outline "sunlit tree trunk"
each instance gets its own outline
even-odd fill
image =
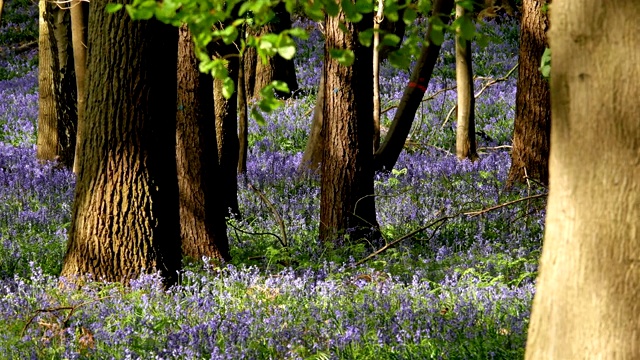
[[[77,116],[76,111],[76,96],[74,68],[70,38],[70,23],[69,12],[58,7],[52,3],[41,1],[39,5],[40,14],[39,23],[39,45],[40,49],[39,84],[39,127],[37,143],[38,148],[37,157],[43,160],[56,160],[65,166],[70,168],[74,160]]]
[[[345,23],[346,31],[339,26],[341,20],[345,21],[342,13],[337,17],[325,17],[325,61],[324,78],[325,94],[323,130],[325,136],[322,169],[320,217],[320,239],[324,241],[333,241],[346,232],[350,232],[350,239],[357,241],[377,230],[377,225],[373,192],[373,99],[372,49],[358,45],[358,30],[353,23]],[[354,51],[356,61],[350,66],[342,65],[328,54],[330,49],[349,49]],[[370,26],[373,17],[369,13],[363,21],[364,26]]]
[[[73,57],[76,81],[77,97],[77,124],[76,141],[73,171],[77,173],[79,160],[81,156],[80,149],[81,138],[83,135],[85,102],[86,100],[86,91],[85,87],[86,81],[86,58],[87,28],[86,26],[89,2],[78,0],[72,0],[70,10]]]
[[[324,147],[324,136],[322,135],[323,121],[323,107],[325,99],[325,92],[324,81],[325,75],[323,69],[323,74],[321,78],[311,121],[311,128],[305,149],[299,167],[300,171],[315,171],[319,169],[322,162],[322,159]]]
[[[552,52],[551,85],[552,124],[549,169],[549,192],[544,240],[526,350],[526,359],[640,359],[640,128],[640,83],[629,80],[640,78],[640,22],[640,2],[633,0],[611,0],[604,6],[600,0],[555,0],[551,9],[550,47]]]
[[[475,105],[472,62],[472,52],[471,41],[462,39],[459,28],[455,38],[456,68],[457,92],[457,113],[456,152],[458,159],[466,159],[475,160],[478,156],[476,152],[475,125]],[[456,17],[459,18],[465,16],[465,10],[460,4],[456,4]]]
[[[198,260],[205,256],[212,259],[222,259],[229,260],[229,246],[226,231],[225,211],[223,194],[215,180],[220,176],[219,164],[215,160],[217,156],[213,90],[213,79],[210,74],[201,73],[198,69],[198,61],[195,55],[191,34],[184,24],[179,31],[178,62],[178,87],[176,147],[177,153],[177,168],[180,199],[180,213],[182,248],[184,256]]]
[[[548,166],[550,141],[551,111],[549,83],[541,74],[539,69],[542,56],[547,45],[546,32],[549,26],[547,14],[543,9],[544,1],[524,0],[522,6],[522,14],[520,26],[520,38],[519,61],[515,115],[511,166],[508,177],[508,184],[523,182],[528,178],[534,179],[545,185],[548,183]]]
[[[76,190],[67,250],[62,269],[62,276],[93,274],[94,278],[109,281],[125,281],[145,272],[159,272],[167,284],[175,282],[181,263],[178,192],[176,166],[176,96],[177,28],[154,21],[132,21],[125,11],[107,14],[104,6],[113,0],[93,0],[90,7],[87,76],[87,90],[86,117],[92,120],[87,124],[81,146],[83,154],[78,170]]]

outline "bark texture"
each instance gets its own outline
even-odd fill
[[[457,118],[456,141],[456,154],[459,159],[468,159],[472,161],[477,159],[475,132],[475,104],[472,61],[472,50],[471,41],[462,39],[458,33],[455,38],[456,66],[457,94]],[[465,9],[457,3],[456,8],[456,16],[459,17],[465,16]]]
[[[549,82],[539,73],[540,61],[547,44],[546,32],[549,27],[548,15],[541,10],[545,1],[524,0],[522,6],[518,75],[516,99],[516,112],[514,125],[513,146],[511,157],[512,161],[508,177],[508,186],[520,182],[525,182],[527,176],[544,184],[548,184],[548,167],[550,143],[551,111]]]
[[[176,96],[177,28],[154,21],[132,21],[126,12],[108,13],[104,9],[109,0],[93,0],[90,7],[86,117],[92,119],[87,124],[82,144],[83,156],[79,167],[69,240],[62,271],[63,276],[82,276],[89,273],[95,278],[110,281],[125,281],[136,277],[144,272],[160,272],[167,285],[175,282],[181,262],[178,192],[176,169]]]
[[[243,66],[240,66],[238,73],[238,93],[237,97],[238,101],[238,130],[239,152],[237,173],[246,176],[247,168],[248,142],[248,109],[246,89],[246,81],[245,70]],[[244,56],[242,54],[241,63],[244,63]]]
[[[605,7],[599,0],[566,0],[554,2],[551,13],[550,43],[553,55],[551,74],[552,116],[549,191],[544,242],[526,349],[526,359],[636,359],[640,358],[640,169],[640,101],[640,83],[628,80],[640,78],[640,22],[640,3],[634,0],[612,0]]]
[[[325,60],[324,77],[325,95],[323,131],[325,135],[324,150],[322,166],[320,218],[320,240],[325,241],[334,241],[347,230],[351,233],[351,239],[357,241],[371,233],[371,229],[377,229],[373,183],[373,98],[372,49],[361,46],[358,41],[358,30],[353,23],[345,23],[347,31],[340,30],[339,23],[345,16],[341,13],[337,18],[325,17]],[[343,66],[329,55],[329,49],[350,49],[354,51],[356,61],[350,66]],[[363,16],[362,26],[370,27],[372,14]]]
[[[180,218],[183,255],[198,260],[205,256],[209,258],[229,260],[229,247],[226,229],[224,199],[216,183],[216,178],[220,176],[219,165],[215,160],[217,156],[213,88],[213,79],[210,74],[201,73],[198,69],[198,61],[195,54],[191,34],[184,24],[179,31],[178,60],[178,89],[176,143],[178,181],[180,197]]]
[[[411,129],[415,115],[425,93],[440,51],[440,46],[429,42],[429,45],[423,47],[419,58],[411,74],[410,82],[405,89],[399,105],[389,130],[380,147],[376,152],[374,157],[375,165],[375,170],[385,170],[390,171],[394,167],[403,148],[408,135]],[[443,21],[446,22],[454,4],[454,0],[436,0],[433,4],[433,14],[442,14]],[[430,39],[432,30],[430,25],[427,31],[426,40]]]
[[[73,164],[75,148],[77,115],[76,110],[76,95],[74,65],[70,38],[71,34],[69,11],[61,9],[52,3],[41,1],[39,5],[40,18],[39,23],[39,45],[41,54],[39,58],[39,120],[37,145],[38,149],[37,155],[40,160],[52,160],[56,159],[65,166],[70,168]]]

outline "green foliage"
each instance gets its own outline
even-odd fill
[[[550,78],[551,66],[551,49],[549,48],[545,48],[545,50],[542,56],[540,70],[544,78]]]

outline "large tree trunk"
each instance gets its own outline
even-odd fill
[[[69,12],[58,7],[52,3],[41,1],[39,5],[40,10],[39,41],[40,52],[39,81],[39,124],[37,146],[38,144],[37,157],[43,160],[52,160],[56,159],[65,166],[70,168],[74,160],[77,116],[76,109],[76,95],[74,67],[70,37],[71,33]]]
[[[239,207],[237,195],[238,188],[237,181],[237,170],[240,150],[238,132],[238,122],[237,117],[238,111],[238,85],[239,55],[235,45],[225,45],[221,42],[211,46],[215,55],[216,56],[228,59],[227,68],[229,77],[234,80],[236,90],[229,99],[224,98],[222,91],[222,81],[214,79],[215,118],[217,149],[218,160],[221,172],[221,178],[223,185],[222,191],[228,215],[235,217],[239,216]]]
[[[389,130],[382,144],[374,156],[375,165],[375,170],[385,170],[389,171],[394,167],[406,141],[408,135],[411,129],[416,112],[424,96],[434,68],[441,47],[430,41],[428,45],[423,47],[419,58],[411,74],[410,82],[405,89],[396,113]],[[433,5],[433,14],[442,14],[442,19],[446,22],[454,4],[454,0],[436,0]],[[431,37],[432,27],[431,24],[427,30],[426,39],[427,42]]]
[[[539,70],[541,58],[547,45],[546,32],[549,26],[547,14],[542,10],[544,1],[524,0],[522,7],[522,12],[520,37],[519,63],[516,99],[516,112],[514,125],[513,146],[511,157],[512,161],[508,177],[508,187],[514,183],[526,181],[527,176],[546,185],[548,181],[548,164],[550,141],[551,113],[550,94],[548,81],[544,79]]]
[[[553,58],[551,73],[552,124],[549,175],[550,189],[547,210],[544,242],[526,349],[526,359],[640,359],[640,353],[640,155],[640,84],[634,80],[640,78],[640,22],[640,2],[633,0],[612,0],[605,7],[600,0],[566,0],[554,2],[551,12],[550,42]]]
[[[81,155],[80,148],[81,139],[83,135],[85,102],[86,100],[86,50],[87,38],[88,2],[79,0],[72,0],[70,9],[72,36],[73,57],[76,81],[77,97],[77,124],[76,141],[73,170],[76,174]]]
[[[356,25],[352,23],[345,23],[346,31],[341,30],[339,24],[345,19],[342,13],[337,17],[325,17],[325,52],[324,77],[325,95],[323,131],[325,135],[325,146],[322,165],[320,220],[320,229],[319,233],[321,241],[333,241],[347,231],[351,232],[351,239],[357,241],[377,230],[373,184],[373,104],[372,49],[359,45]],[[350,66],[345,66],[329,56],[330,49],[352,49],[355,54],[355,62]],[[373,17],[369,13],[362,22],[363,26],[370,26]]]
[[[455,39],[456,67],[457,93],[457,113],[456,154],[459,159],[469,159],[473,161],[477,159],[475,132],[475,102],[472,63],[472,50],[471,41],[462,38],[459,29]],[[465,16],[465,9],[460,4],[456,4],[456,17],[459,18]]]
[[[289,98],[292,94],[298,90],[298,86],[294,61],[285,59],[278,55],[269,58],[264,64],[257,54],[255,48],[247,48],[243,57],[247,95],[247,99],[254,99],[258,97],[261,89],[270,84],[273,80],[278,80],[286,82],[290,90],[290,94],[278,92],[278,95],[283,98]],[[280,33],[285,30],[291,29],[292,24],[290,15],[286,10],[284,2],[280,2],[274,9],[275,15],[271,21],[256,31],[247,30],[251,32],[255,32],[254,36],[258,36],[269,33]]]
[[[211,75],[199,72],[191,35],[186,25],[180,27],[178,54],[178,102],[176,143],[178,180],[180,197],[180,212],[181,234],[183,254],[192,259],[200,259],[204,256],[209,258],[229,260],[229,246],[226,231],[225,212],[223,196],[215,181],[220,175],[219,166],[216,160],[217,155],[213,89],[213,79]]]
[[[143,272],[160,272],[167,284],[175,282],[181,263],[178,192],[176,168],[176,96],[177,28],[154,21],[132,21],[125,11],[107,14],[105,7],[110,0],[93,0],[90,7],[86,117],[92,120],[86,124],[82,145],[83,156],[79,167],[69,240],[62,271],[63,276],[93,274],[94,278],[109,281],[124,281],[136,277]]]

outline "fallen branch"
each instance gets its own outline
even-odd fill
[[[547,193],[529,196],[480,210],[467,212],[460,212],[453,215],[444,216],[434,220],[424,226],[410,232],[393,241],[388,243],[374,252],[354,264],[353,267],[358,266],[375,257],[402,241],[407,239],[431,227],[436,226],[433,231],[429,240],[435,236],[437,230],[449,220],[457,217],[461,215],[466,215],[472,217],[524,201],[547,196],[549,194]]]
[[[284,248],[288,247],[288,242],[285,225],[283,219],[277,211],[274,206],[266,197],[266,196],[250,183],[247,183],[248,187],[255,191],[267,206],[275,217],[279,225],[282,238],[280,238],[281,243]]]
[[[469,216],[473,217],[476,216],[504,207],[520,202],[533,199],[538,198],[544,197],[548,195],[548,193],[542,193],[544,194],[540,194],[529,196],[498,205],[480,210],[477,211],[465,212],[461,214]]]

